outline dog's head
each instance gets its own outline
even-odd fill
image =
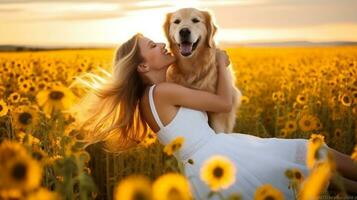
[[[213,47],[214,45],[213,37],[217,29],[212,20],[211,15],[208,11],[202,11],[192,8],[184,8],[171,13],[167,13],[164,25],[164,31],[168,40],[170,44],[170,48],[179,52],[181,56],[186,57],[190,57],[196,53],[196,49],[204,47],[206,45],[209,47]]]

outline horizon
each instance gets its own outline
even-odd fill
[[[20,0],[2,0],[0,4],[0,22],[5,28],[0,29],[0,45],[45,46],[114,46],[123,42],[136,32],[140,32],[157,42],[166,42],[162,28],[163,20],[166,13],[171,12],[183,7],[193,7],[211,11],[218,29],[215,39],[218,43],[267,43],[303,41],[316,43],[321,42],[357,42],[357,15],[355,11],[357,7],[357,2],[352,0],[316,0],[312,1],[302,0],[227,0],[215,1],[211,0],[181,1],[168,0],[164,1],[154,0],[141,1],[135,0],[123,0],[119,1],[111,0],[96,1],[92,0],[36,0],[32,1]]]

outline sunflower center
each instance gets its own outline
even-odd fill
[[[26,175],[27,169],[25,164],[20,162],[16,164],[15,165],[12,170],[11,173],[12,176],[15,180],[20,181],[24,179]]]
[[[213,172],[213,173],[216,178],[218,178],[222,177],[223,173],[223,169],[220,167],[216,167]]]
[[[296,179],[300,180],[301,178],[301,174],[298,172],[296,172],[295,175]]]
[[[59,100],[63,98],[64,96],[63,92],[59,91],[52,91],[49,96],[50,96],[51,99],[55,100]]]
[[[19,120],[21,123],[26,125],[31,123],[32,115],[30,113],[26,112],[22,113],[19,115]]]
[[[0,107],[0,113],[3,109],[3,106],[1,104]]]
[[[133,200],[147,200],[148,199],[145,194],[141,191],[136,191],[133,196]]]
[[[268,196],[267,196],[263,199],[266,200],[274,200],[276,199],[272,196],[270,195]]]
[[[348,96],[344,96],[343,100],[345,103],[349,103],[350,101],[349,97]]]
[[[177,188],[173,187],[169,190],[168,195],[168,199],[174,200],[178,200],[183,199],[180,192]]]
[[[305,120],[304,123],[306,126],[310,126],[311,124],[312,123],[308,120]]]

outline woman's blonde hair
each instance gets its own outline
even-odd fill
[[[144,60],[139,51],[138,40],[143,35],[138,33],[131,38],[116,49],[113,65],[112,74],[107,74],[109,79],[104,79],[99,76],[92,73],[86,73],[85,76],[91,78],[91,82],[77,76],[77,80],[84,85],[89,86],[90,91],[72,110],[80,125],[81,133],[84,133],[82,141],[86,142],[87,145],[104,141],[106,151],[113,152],[120,152],[134,147],[143,140],[149,131],[149,127],[143,119],[140,113],[139,106],[140,99],[144,91],[145,87],[144,83],[139,75],[137,71],[137,66]]]

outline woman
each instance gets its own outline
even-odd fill
[[[306,146],[307,139],[299,139],[261,138],[249,135],[237,133],[233,134],[216,134],[209,126],[206,111],[215,112],[228,112],[232,107],[229,73],[226,67],[229,63],[227,55],[221,51],[217,52],[218,59],[217,64],[219,75],[217,94],[188,88],[177,84],[165,82],[167,69],[176,59],[166,51],[164,43],[156,43],[138,33],[117,49],[115,56],[112,79],[102,87],[95,90],[96,98],[83,123],[83,129],[87,129],[89,143],[101,141],[106,141],[107,148],[111,151],[122,151],[136,146],[146,135],[150,128],[156,133],[160,142],[165,145],[169,143],[178,137],[184,137],[185,141],[179,151],[174,154],[178,160],[184,164],[186,174],[189,178],[196,199],[206,199],[210,190],[207,185],[200,180],[199,176],[202,163],[212,155],[219,154],[229,157],[237,169],[235,184],[221,192],[225,195],[235,192],[240,192],[245,199],[253,199],[254,192],[258,186],[269,183],[284,193],[285,199],[293,199],[293,192],[288,189],[288,181],[283,172],[288,168],[299,168],[306,177],[309,172],[305,164]],[[357,168],[349,156],[328,148],[335,157],[338,171],[345,177],[344,182],[347,190],[353,193],[357,192]]]

